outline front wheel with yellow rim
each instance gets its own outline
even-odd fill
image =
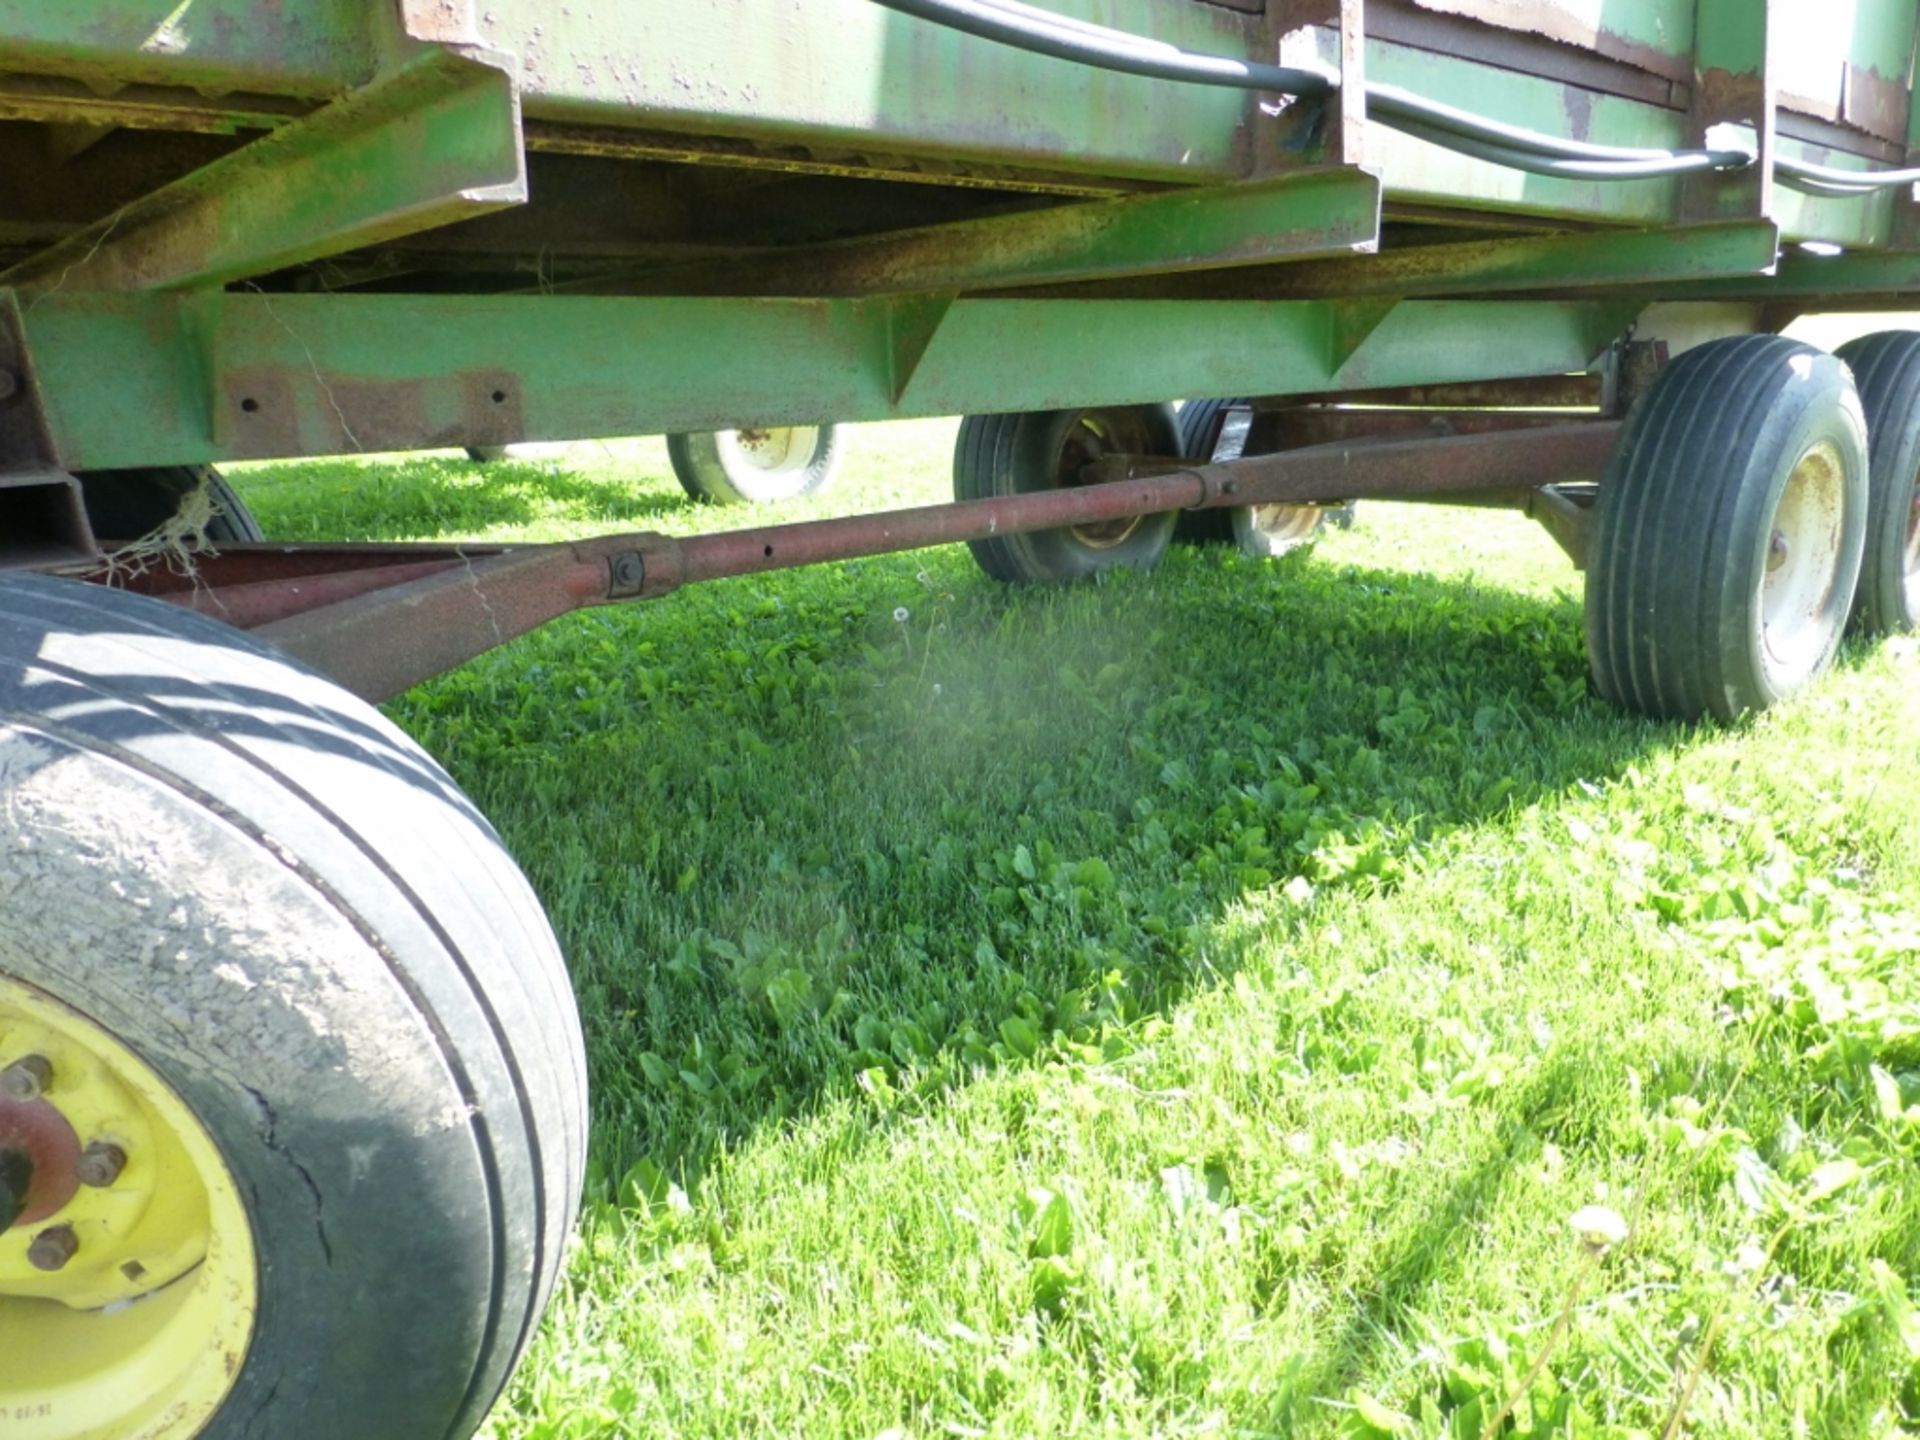
[[[0,1433],[12,1440],[186,1440],[190,1437],[463,1437],[482,1421],[542,1311],[558,1270],[585,1159],[582,1048],[564,970],[538,903],[489,828],[439,767],[368,706],[269,649],[189,612],[94,586],[0,576],[0,1214]]]
[[[1170,404],[968,416],[961,424],[956,443],[953,484],[957,500],[982,499],[1078,486],[1085,467],[1108,455],[1180,456],[1178,421]],[[1011,583],[1042,583],[1080,579],[1117,567],[1148,568],[1159,560],[1173,536],[1179,512],[1167,512],[968,542],[977,562],[989,576]]]

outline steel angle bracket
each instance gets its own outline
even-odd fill
[[[527,191],[514,58],[476,47],[424,47],[370,84],[135,202],[1,274],[0,284],[27,291],[172,290],[217,286],[522,203]]]

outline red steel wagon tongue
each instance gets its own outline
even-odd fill
[[[1155,561],[1173,540],[1226,539],[1272,554],[1355,497],[1508,507],[1540,519],[1584,573],[1592,681],[1604,699],[1657,717],[1733,719],[1817,681],[1848,630],[1871,636],[1920,624],[1920,336],[1890,329],[1828,354],[1778,334],[1809,310],[1899,308],[1920,291],[1914,6],[1643,0],[1606,8],[1562,0],[846,0],[560,5],[551,0],[202,0],[175,8],[83,0],[0,7],[0,992],[0,1428],[11,1439],[469,1435],[507,1382],[554,1288],[586,1162],[584,1049],[548,921],[495,834],[439,766],[368,705],[582,606],[644,601],[696,581],[962,540],[997,580],[1058,581]],[[683,479],[719,499],[810,483],[832,423],[960,413],[952,504],[680,538],[637,533],[548,546],[270,544],[215,469],[222,461],[665,432],[740,451],[682,449]]]

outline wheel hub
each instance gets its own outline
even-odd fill
[[[816,447],[818,427],[750,427],[728,432],[719,432],[716,438],[721,446],[731,446],[738,458],[751,468],[773,474],[788,473],[806,468]]]
[[[0,1232],[0,1426],[10,1440],[183,1440],[197,1433],[224,1399],[249,1345],[256,1303],[257,1270],[247,1216],[216,1146],[191,1110],[149,1066],[103,1027],[31,986],[0,974],[0,1201],[0,1220],[15,1212]]]
[[[1068,434],[1057,464],[1056,482],[1062,489],[1082,485],[1081,471],[1108,454],[1143,453],[1150,448],[1145,427],[1135,416],[1125,412],[1088,412],[1080,416]],[[1068,527],[1072,536],[1091,549],[1108,550],[1124,545],[1146,518],[1134,516]]]
[[[65,1208],[79,1188],[78,1167],[83,1147],[75,1131],[57,1107],[45,1100],[20,1101],[0,1098],[0,1185],[11,1170],[15,1180],[0,1197],[0,1220],[12,1213],[11,1223],[0,1225],[0,1232],[37,1223]]]
[[[1846,497],[1845,467],[1836,445],[1822,440],[1800,457],[1789,476],[1773,516],[1760,591],[1762,657],[1778,688],[1786,690],[1812,670],[1827,652],[1845,619],[1845,602],[1834,593],[1841,568]]]

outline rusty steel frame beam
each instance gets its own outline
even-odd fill
[[[1232,185],[1194,188],[993,216],[814,245],[783,247],[727,261],[656,270],[636,281],[649,293],[690,295],[855,296],[938,293],[1073,283],[1082,280],[1177,274],[1290,259],[1371,252],[1377,244],[1381,204],[1379,179],[1355,168],[1297,170]],[[591,288],[618,288],[597,277]]]
[[[431,49],[371,84],[150,194],[1,273],[0,285],[30,290],[155,290],[216,286],[525,202],[527,193],[517,94],[505,58]]]
[[[1603,375],[1588,371],[1502,379],[1403,386],[1377,389],[1335,391],[1255,398],[1250,402],[1255,410],[1338,404],[1365,406],[1450,409],[1511,409],[1533,407],[1556,409],[1596,409],[1602,405],[1606,389]]]
[[[1150,293],[1167,297],[1262,300],[1563,293],[1628,286],[1668,289],[1721,279],[1772,275],[1779,254],[1779,228],[1769,220],[1744,220],[1657,230],[1587,231],[1389,248],[1370,255],[1307,258],[1281,265],[1214,269],[1198,267],[1176,279],[1156,281],[1150,292],[1142,280],[1095,281],[1040,291],[1056,297],[1148,298]]]
[[[1617,443],[1619,422],[1594,422],[1436,438],[1384,439],[1317,446],[1226,462],[1172,468],[1165,459],[1119,456],[1086,468],[1089,483],[1063,489],[688,537],[640,533],[534,546],[240,546],[202,560],[191,577],[156,575],[131,582],[161,597],[250,628],[369,700],[383,700],[579,608],[662,596],[691,583],[1180,509],[1335,502],[1356,498],[1462,497],[1597,478]]]

